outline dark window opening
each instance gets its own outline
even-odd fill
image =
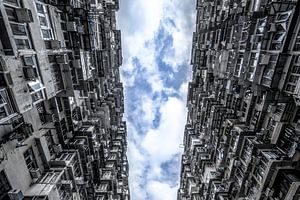
[[[9,199],[8,195],[8,191],[10,191],[12,189],[5,173],[3,169],[0,173],[0,200],[4,200]]]

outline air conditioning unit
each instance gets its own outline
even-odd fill
[[[232,49],[233,47],[232,43],[227,43],[227,49]]]
[[[260,163],[261,159],[261,157],[254,157],[254,164],[257,165]]]
[[[241,165],[241,162],[239,160],[235,160],[234,162],[234,166],[237,167]]]
[[[77,32],[81,34],[84,34],[84,27],[82,26],[78,26],[77,28]]]
[[[229,154],[228,152],[228,158],[233,158],[234,157],[234,153],[230,152]]]
[[[41,172],[39,168],[35,168],[37,169],[32,169],[29,171],[32,178],[35,179],[36,179],[40,178],[41,174]]]
[[[266,187],[265,194],[266,196],[271,197],[273,195],[274,191],[274,190],[268,187],[267,189]]]
[[[67,31],[76,32],[77,32],[77,27],[76,22],[72,21],[68,21],[70,22],[66,22],[66,25]]]
[[[83,114],[89,116],[90,114],[90,110],[85,110],[84,109]]]
[[[56,117],[55,114],[45,114],[44,116],[46,121],[49,122],[55,122],[56,121]]]
[[[270,55],[267,55],[263,54],[261,58],[260,63],[262,65],[267,65],[268,64],[270,59]]]
[[[74,59],[73,61],[72,59],[72,64],[74,68],[81,68],[81,60],[79,59]]]
[[[92,155],[88,155],[87,158],[88,162],[93,162],[94,160],[94,156]]]
[[[262,132],[257,132],[256,134],[256,138],[259,140],[263,140],[265,134]]]
[[[67,138],[69,138],[69,139],[73,138],[73,133],[74,132],[70,131],[66,133]]]
[[[255,35],[251,35],[250,39],[251,43],[257,43],[261,42],[259,38],[260,37],[258,37]]]
[[[237,114],[235,114],[239,117],[241,117],[242,116],[242,112],[241,111],[237,111]]]
[[[26,23],[33,22],[33,18],[32,15],[31,10],[24,8],[18,8],[17,10],[16,8],[16,13],[17,19],[19,23]]]
[[[10,200],[21,200],[25,197],[24,196],[21,190],[19,189],[13,189],[8,192],[8,193]]]
[[[60,64],[68,64],[68,59],[67,54],[62,54],[64,55],[56,55],[56,57],[55,58],[57,63]]]
[[[63,148],[62,150],[62,145],[60,144],[55,144],[54,146],[53,144],[53,149],[55,153],[59,153],[62,152]]]
[[[269,32],[276,32],[277,31],[276,24],[275,23],[271,23],[270,26]]]
[[[245,187],[247,188],[251,186],[251,181],[247,180],[245,182]]]
[[[60,41],[56,40],[50,40],[51,48],[54,49],[60,49],[61,48],[61,44]]]
[[[273,113],[276,111],[276,105],[269,105],[268,108],[268,112]]]
[[[72,181],[70,180],[62,180],[61,182],[61,186],[66,190],[72,190],[73,188]]]

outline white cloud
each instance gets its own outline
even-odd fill
[[[176,195],[179,182],[179,176],[175,178],[176,182],[170,183],[170,177],[165,176],[175,172],[179,175],[180,166],[178,165],[180,159],[177,154],[181,154],[180,145],[182,141],[187,112],[186,108],[187,82],[180,82],[180,88],[176,89],[171,85],[165,83],[156,60],[158,56],[172,68],[173,73],[167,74],[169,78],[173,79],[178,71],[180,64],[189,67],[190,52],[194,19],[193,20],[194,0],[188,0],[184,1],[180,0],[122,0],[118,18],[118,22],[122,31],[123,65],[121,69],[126,76],[121,76],[125,87],[125,106],[128,130],[128,154],[130,171],[129,176],[131,195],[132,200],[148,199],[151,200],[170,200],[176,199]],[[155,42],[155,37],[160,27],[163,27],[173,39],[173,44],[169,46],[163,55],[158,55]],[[145,80],[151,88],[149,92],[142,91],[139,87],[141,83],[141,79]],[[162,164],[175,160],[177,164],[173,166],[166,172]],[[129,91],[135,91],[132,96],[127,96]],[[152,125],[159,120],[159,124],[155,126]],[[160,118],[156,119],[158,111]]]
[[[144,167],[145,159],[141,153],[138,149],[138,148],[134,143],[129,141],[128,146],[128,157],[130,157],[129,161],[129,165],[131,169],[135,169],[134,170],[130,170],[129,177],[130,188],[131,188],[134,193],[133,197],[135,198],[133,199],[146,199],[146,194],[143,192],[134,192],[137,191],[143,191],[143,186],[140,184],[143,183],[143,179]]]
[[[177,187],[170,187],[170,185],[156,181],[151,181],[148,185],[147,190],[148,188],[150,199],[161,200],[175,200],[177,196]]]
[[[147,133],[141,144],[147,155],[147,160],[151,164],[149,168],[147,176],[147,180],[150,182],[154,180],[159,179],[163,176],[161,167],[163,163],[170,161],[175,156],[182,153],[182,150],[180,149],[180,145],[182,142],[185,122],[186,116],[185,102],[179,99],[171,97],[166,103],[160,106],[161,120],[160,125],[155,129],[150,129]],[[178,174],[181,167],[177,166],[178,170],[177,169]],[[158,196],[160,193],[160,191],[156,191]],[[175,194],[169,193],[165,193],[169,195],[173,195]],[[154,190],[150,193],[154,194]],[[149,198],[152,199],[157,199],[155,198]]]
[[[182,143],[182,135],[184,130],[184,126],[186,121],[186,115],[185,102],[176,98],[172,97],[166,102],[162,105],[160,110],[161,116],[161,121],[159,127],[156,129],[150,129],[147,133],[142,143],[143,148],[146,150],[150,157],[151,161],[156,162],[153,164],[160,164],[165,161],[171,159],[175,155],[180,152],[179,144]]]

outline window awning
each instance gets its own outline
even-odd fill
[[[37,92],[43,89],[44,89],[44,87],[42,83],[38,80],[34,81],[30,81],[28,84],[28,85],[30,92]]]

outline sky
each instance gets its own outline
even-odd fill
[[[183,137],[187,114],[186,101],[188,83],[191,78],[191,69],[190,62],[192,35],[195,22],[195,0],[120,0],[120,9],[117,16],[118,28],[121,29],[122,39],[123,64],[121,68],[121,75],[125,93],[125,118],[127,122],[129,173],[129,181],[132,200],[176,200],[179,183]]]

